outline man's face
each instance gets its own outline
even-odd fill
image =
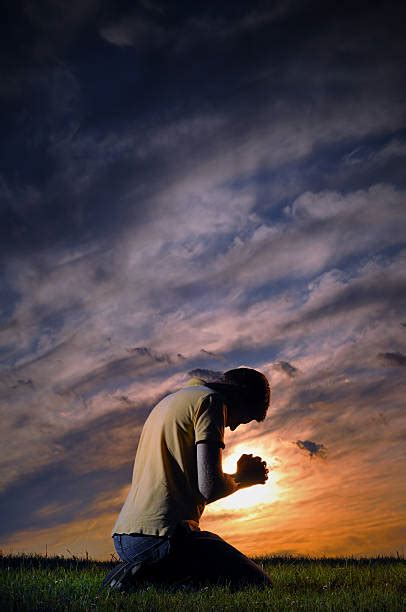
[[[227,418],[226,427],[229,427],[232,432],[239,427],[238,426],[242,424],[246,424],[254,420],[254,419],[250,417],[245,414],[241,407],[235,406],[227,406]]]

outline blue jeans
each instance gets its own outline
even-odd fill
[[[114,535],[114,542],[117,553],[123,561],[143,563],[143,577],[154,580],[173,582],[179,580],[190,579],[194,582],[209,581],[210,583],[225,582],[238,587],[249,584],[266,587],[271,586],[271,581],[262,568],[217,535],[207,531],[191,531],[179,528],[171,537],[163,537],[133,534]]]
[[[130,535],[124,534],[115,534],[113,538],[116,551],[121,560],[129,562],[139,562],[154,563],[165,558],[169,551],[169,539],[166,537],[161,537],[148,535],[134,534]]]

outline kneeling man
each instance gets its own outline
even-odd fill
[[[115,548],[122,562],[109,573],[103,584],[118,590],[131,589],[143,579],[168,583],[224,583],[237,588],[244,585],[271,586],[270,579],[257,564],[215,534],[199,530],[199,521],[206,504],[229,495],[242,488],[266,483],[268,470],[261,458],[243,454],[237,464],[237,471],[233,476],[222,471],[222,453],[225,427],[235,430],[240,424],[265,420],[270,398],[270,389],[266,377],[256,370],[249,368],[237,368],[226,372],[214,382],[196,378],[190,380],[185,387],[165,397],[153,408],[144,425],[137,450],[133,472],[132,485],[112,532]]]

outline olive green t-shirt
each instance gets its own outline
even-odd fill
[[[170,535],[179,523],[188,522],[191,528],[198,528],[198,524],[205,505],[205,501],[198,488],[196,443],[205,441],[215,443],[224,449],[224,430],[226,418],[226,407],[220,394],[209,388],[199,379],[192,379],[185,387],[165,397],[153,408],[144,425],[139,442],[134,465],[132,484],[126,500],[111,534],[125,534],[138,533],[159,536]]]

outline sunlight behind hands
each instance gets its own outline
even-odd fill
[[[278,470],[272,468],[272,457],[266,456],[266,449],[261,447],[256,443],[254,448],[247,448],[246,443],[243,445],[237,445],[233,448],[233,452],[223,457],[223,468],[224,472],[231,474],[236,472],[237,463],[242,454],[248,454],[252,453],[253,457],[260,455],[263,460],[267,461],[269,469],[268,479],[265,484],[251,486],[240,490],[226,498],[217,501],[210,505],[210,511],[239,510],[272,503],[280,498],[282,489],[277,483],[281,476]]]

